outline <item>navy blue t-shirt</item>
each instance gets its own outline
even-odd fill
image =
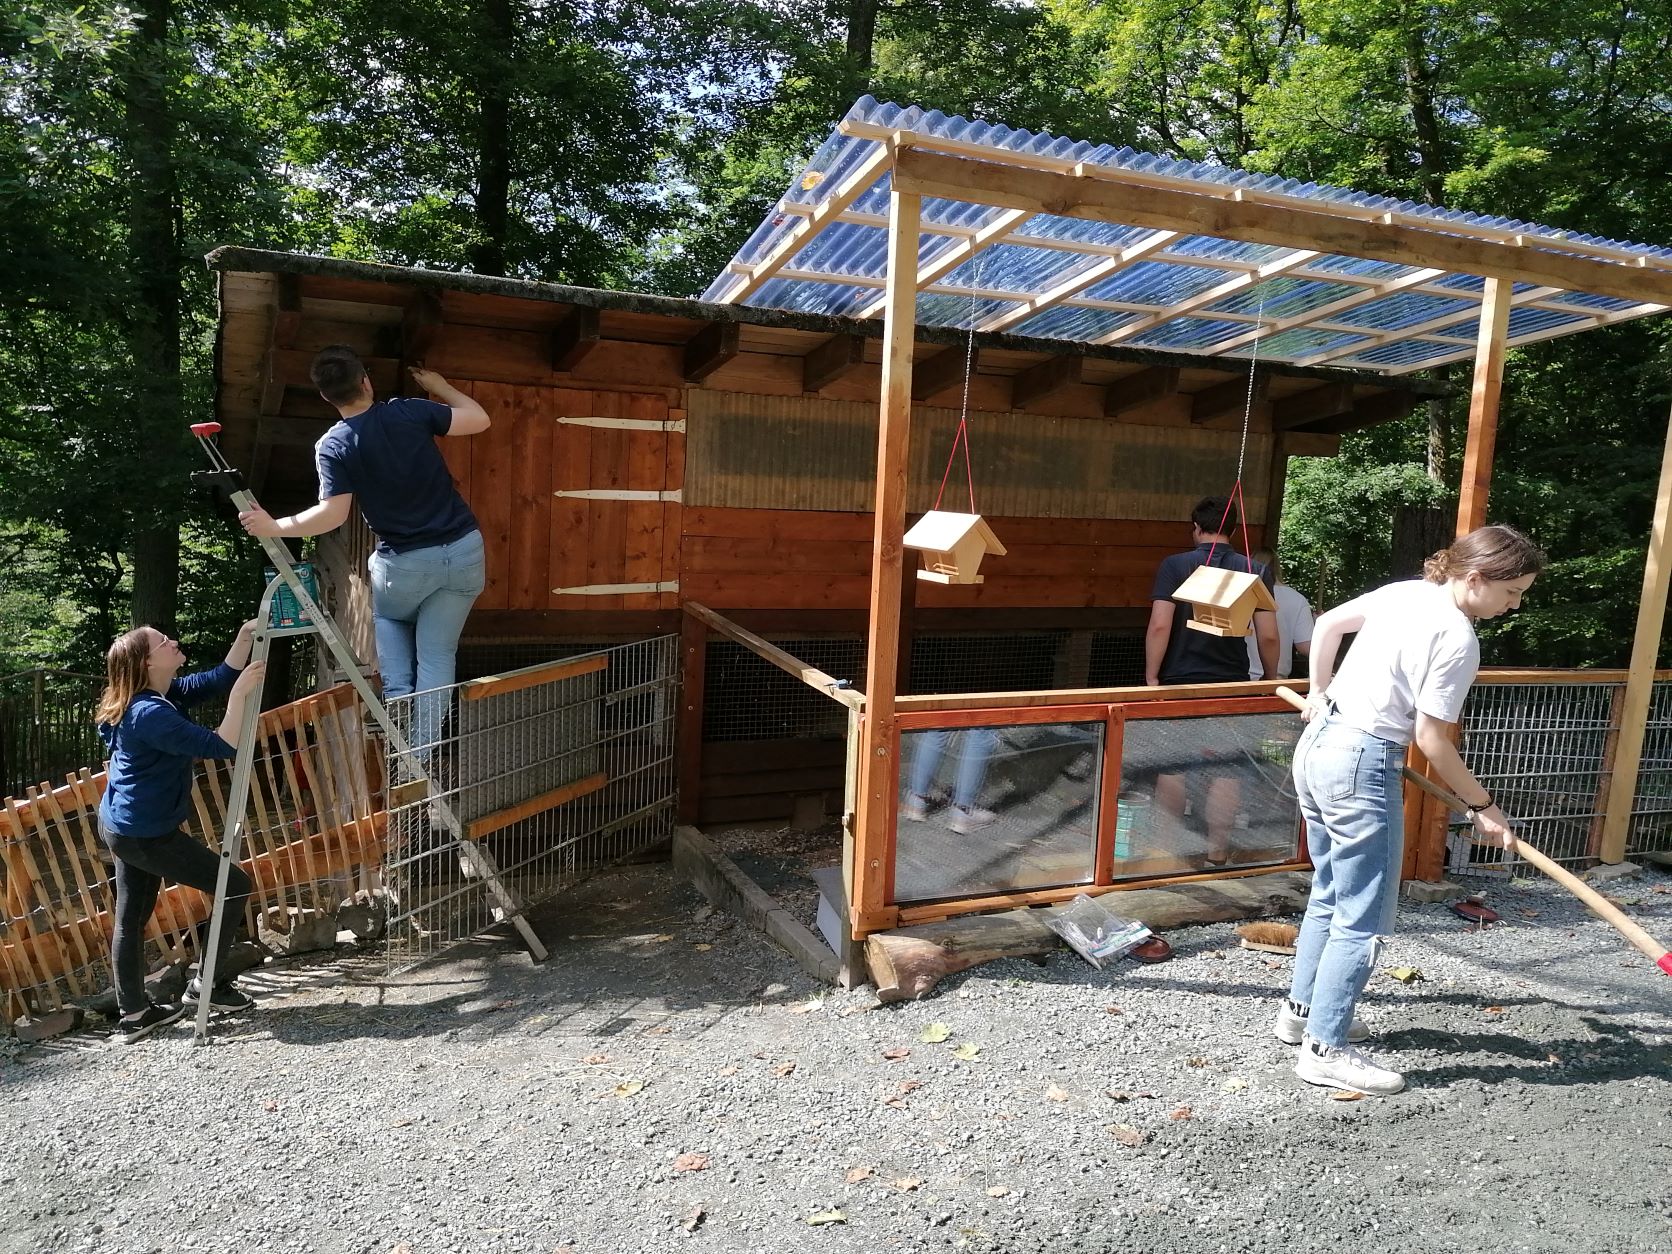
[[[315,449],[321,499],[352,492],[381,549],[398,553],[451,543],[477,529],[477,520],[457,490],[434,439],[447,434],[451,424],[451,408],[429,399],[397,397],[375,403],[364,412],[338,422],[320,439]]]
[[[1189,629],[1186,625],[1194,615],[1190,602],[1176,602],[1168,646],[1158,675],[1162,684],[1185,684],[1247,681],[1250,674],[1246,641],[1243,637],[1224,637]],[[1270,591],[1276,584],[1270,569],[1252,562],[1225,543],[1201,543],[1192,551],[1169,556],[1160,563],[1152,590],[1152,600],[1168,600],[1194,571],[1207,563],[1211,549],[1213,567],[1259,574]]]
[[[109,753],[107,785],[100,804],[99,817],[108,830],[122,837],[151,838],[167,835],[185,821],[191,809],[190,788],[196,759],[230,759],[237,750],[214,731],[192,721],[183,711],[206,700],[226,698],[240,673],[223,662],[211,670],[177,677],[165,695],[146,688],[134,697],[117,725],[101,724],[97,729]]]

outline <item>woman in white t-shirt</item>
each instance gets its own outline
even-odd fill
[[[1295,751],[1294,774],[1315,873],[1299,940],[1290,996],[1279,1009],[1274,1031],[1280,1040],[1302,1046],[1295,1073],[1308,1082],[1370,1093],[1394,1093],[1405,1087],[1403,1075],[1377,1064],[1351,1044],[1369,1035],[1352,1013],[1393,924],[1402,856],[1402,765],[1413,739],[1447,787],[1466,802],[1478,834],[1513,850],[1514,838],[1505,815],[1462,761],[1455,744],[1455,726],[1480,662],[1474,622],[1516,609],[1547,559],[1527,537],[1505,525],[1474,530],[1426,561],[1424,579],[1391,583],[1326,612],[1317,619],[1310,653],[1311,689],[1304,717],[1309,721]],[[1344,636],[1358,634],[1337,674],[1336,662]]]

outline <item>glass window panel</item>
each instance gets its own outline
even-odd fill
[[[1100,722],[906,731],[901,735],[903,764],[895,866],[895,900],[900,903],[1090,883],[1094,880],[1099,783],[1104,725]]]

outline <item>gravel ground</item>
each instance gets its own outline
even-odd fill
[[[1407,906],[1385,967],[1417,966],[1427,979],[1405,986],[1378,974],[1365,1008],[1387,1057],[1410,1074],[1411,1090],[1394,1098],[1341,1101],[1298,1082],[1268,1026],[1289,960],[1237,949],[1228,924],[1173,932],[1174,962],[1097,972],[1071,955],[987,965],[947,981],[928,1001],[878,1009],[868,995],[819,989],[759,936],[706,906],[661,865],[601,875],[538,921],[554,957],[537,968],[505,941],[474,944],[392,983],[366,957],[267,969],[245,978],[264,1004],[196,1050],[185,1025],[128,1047],[91,1032],[0,1056],[6,1151],[0,1163],[0,1249],[22,1251],[527,1252],[992,1250],[1215,1254],[1352,1250],[1639,1254],[1672,1249],[1672,985],[1550,884],[1493,885],[1488,896],[1506,922],[1474,932],[1439,905]],[[1657,936],[1672,936],[1672,879],[1662,872],[1612,890]]]

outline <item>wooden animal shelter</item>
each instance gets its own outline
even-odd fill
[[[1238,547],[1274,541],[1289,458],[1334,455],[1343,433],[1396,419],[1445,387],[1414,372],[1449,360],[1477,360],[1459,530],[1483,521],[1505,349],[1672,306],[1672,259],[1663,251],[1136,154],[866,100],[858,103],[701,301],[230,248],[210,254],[221,292],[216,408],[227,453],[271,511],[290,512],[314,499],[311,447],[333,416],[306,380],[309,357],[325,344],[348,343],[365,357],[379,393],[406,388],[406,366],[422,362],[476,397],[494,418],[484,434],[440,443],[488,541],[489,582],[467,629],[460,673],[569,646],[679,632],[684,664],[679,766],[681,815],[689,821],[781,820],[806,807],[846,817],[846,919],[853,936],[926,919],[1179,878],[1243,875],[1303,865],[1292,804],[1281,793],[1296,723],[1267,683],[1149,690],[1132,670],[1158,561],[1190,546],[1189,509],[1203,495],[1237,490],[1248,525]],[[924,544],[942,581],[919,581],[907,524],[941,504],[959,440],[980,527]],[[326,537],[318,553],[339,608],[367,646],[361,538]],[[1406,875],[1437,878],[1446,815],[1411,805]],[[1654,676],[1634,662],[1624,721]],[[1177,809],[1158,803],[1178,775],[1187,781]]]

